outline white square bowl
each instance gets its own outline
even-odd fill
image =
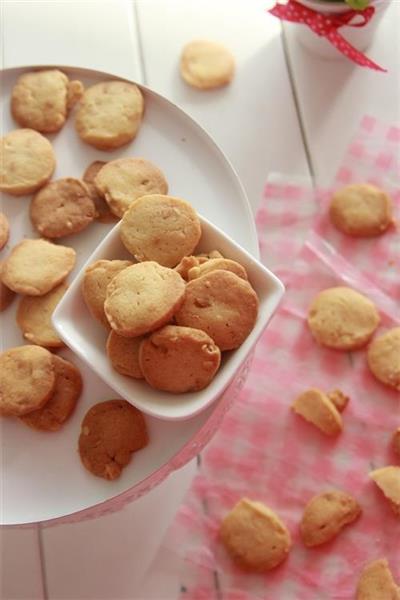
[[[259,312],[254,328],[240,347],[235,350],[223,353],[220,368],[215,377],[207,387],[200,391],[181,394],[174,394],[153,389],[143,380],[139,380],[122,375],[113,369],[106,353],[106,341],[109,333],[100,323],[91,316],[81,294],[81,286],[86,266],[100,259],[127,259],[134,260],[122,244],[119,233],[120,222],[112,229],[86,263],[73,281],[53,314],[53,325],[64,342],[78,355],[120,396],[145,413],[166,420],[183,420],[194,416],[220,397],[223,392],[238,372],[259,338],[277,308],[284,293],[284,286],[278,278],[218,228],[201,216],[202,236],[195,253],[218,250],[226,257],[237,261],[245,267],[249,280],[259,297]]]

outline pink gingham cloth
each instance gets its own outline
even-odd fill
[[[283,276],[287,287],[285,299],[257,346],[251,371],[238,400],[226,415],[219,430],[202,455],[199,472],[164,541],[164,546],[179,555],[186,566],[183,572],[181,598],[188,600],[326,600],[353,598],[359,572],[365,563],[383,556],[389,560],[394,575],[400,580],[400,523],[367,474],[373,469],[396,462],[390,443],[391,434],[400,424],[400,395],[376,381],[368,370],[365,351],[340,353],[317,346],[306,324],[307,308],[315,294],[326,287],[345,285],[355,288],[372,299],[380,311],[381,321],[378,333],[400,323],[399,299],[387,294],[382,282],[396,286],[396,278],[377,280],[375,270],[359,269],[350,256],[346,256],[320,235],[321,211],[325,209],[319,198],[297,180],[268,184],[257,218],[260,247],[265,264]],[[264,575],[245,574],[235,567],[218,541],[218,527],[224,516],[242,496],[263,501],[278,513],[291,531],[294,545],[285,563]],[[350,492],[360,503],[364,512],[357,522],[345,528],[334,541],[318,548],[306,549],[299,538],[298,527],[305,504],[315,494],[334,488]],[[312,385],[327,391],[338,387],[352,399],[343,414],[344,432],[335,439],[328,438],[293,413],[289,407],[297,394]],[[359,138],[368,138],[363,119]],[[387,254],[391,257],[392,243],[387,243]],[[358,178],[360,173],[352,162],[352,167]],[[377,131],[388,131],[377,123]]]

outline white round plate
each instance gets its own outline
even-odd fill
[[[66,348],[59,353],[74,362],[81,370],[84,381],[84,390],[74,415],[60,432],[44,433],[31,430],[17,419],[5,418],[0,420],[1,434],[1,499],[0,522],[4,525],[20,525],[88,514],[90,510],[107,506],[112,499],[116,506],[119,499],[135,498],[131,491],[137,489],[142,494],[159,482],[171,471],[191,459],[201,448],[201,444],[192,445],[192,451],[186,451],[193,439],[199,439],[199,433],[206,432],[201,438],[205,444],[210,433],[210,424],[221,407],[222,398],[198,415],[186,421],[170,422],[147,416],[150,444],[135,455],[118,480],[110,482],[94,477],[82,467],[77,450],[81,419],[92,404],[118,396],[91,369]],[[139,156],[151,160],[165,173],[171,194],[185,198],[200,212],[253,255],[258,256],[257,238],[249,204],[239,180],[225,157],[207,133],[178,107],[147,88],[140,86],[145,96],[145,117],[137,138],[129,145],[112,153],[102,152],[82,143],[75,132],[73,113],[60,133],[50,136],[57,158],[57,167],[54,178],[69,176],[80,177],[87,166],[94,160],[109,160],[124,156]],[[29,197],[14,197],[2,195],[1,210],[8,216],[11,227],[10,241],[0,254],[0,259],[4,258],[12,247],[24,237],[38,237],[29,220]],[[78,257],[76,269],[69,277],[70,282],[113,225],[94,223],[81,234],[64,238],[61,243],[75,247]],[[1,107],[1,136],[17,127],[10,115],[9,104],[11,88],[20,74],[33,68],[27,67],[23,69],[8,69],[0,73]],[[16,300],[1,316],[1,335],[2,349],[25,343],[15,322]],[[116,78],[109,74],[89,70],[60,67],[71,79],[80,79],[86,85]]]

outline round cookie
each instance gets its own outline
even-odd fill
[[[67,288],[66,283],[62,283],[44,295],[40,296],[26,296],[22,297],[19,303],[16,317],[17,323],[25,339],[32,343],[48,348],[58,348],[63,346],[64,344],[53,327],[51,319],[53,313],[57,305],[63,296]]]
[[[73,178],[65,178],[50,182],[46,185],[33,197],[30,207],[30,216],[32,223],[39,233],[45,237],[50,239],[62,237],[82,231],[95,219],[95,206],[85,183]]]
[[[367,352],[367,360],[370,370],[377,379],[384,384],[400,391],[400,327],[396,327],[374,339],[369,346]]]
[[[135,337],[152,331],[168,323],[183,301],[185,293],[185,282],[178,273],[171,269],[162,266],[152,261],[135,264],[125,269],[114,278],[108,286],[104,306],[106,316],[113,330],[120,335],[128,337]]]
[[[0,140],[0,190],[9,194],[17,196],[33,193],[45,184],[52,176],[56,164],[54,152],[51,143],[39,133],[31,129],[18,129],[9,133]]]
[[[148,195],[140,198],[133,202],[122,218],[120,230],[121,241],[129,252],[139,261],[155,261],[166,267],[174,267],[181,261],[183,257],[191,254],[197,245],[201,236],[201,225],[195,210],[186,201],[168,196],[160,195]]]
[[[83,384],[81,375],[78,369],[70,362],[60,357],[53,355],[54,368],[56,377],[55,386],[52,396],[46,403],[43,408],[36,410],[20,417],[20,420],[32,428],[41,431],[58,431],[69,418],[72,414],[74,410],[81,393]]]
[[[383,234],[393,222],[393,210],[392,201],[389,195],[377,187],[370,184],[351,184],[335,192],[332,197],[329,212],[331,221],[338,230],[350,236],[357,237],[374,237]]]
[[[112,150],[120,147],[130,142],[136,135],[141,123],[144,107],[143,97],[137,85],[122,81],[106,81],[92,86],[86,89],[76,116],[76,129],[78,134],[83,141],[101,150]]]
[[[9,225],[8,220],[4,213],[0,212],[0,251],[5,246],[9,238]]]
[[[3,264],[2,280],[5,285],[17,293],[35,296],[44,295],[64,280],[74,267],[76,259],[76,251],[69,247],[54,244],[42,239],[25,239],[14,247]]]
[[[121,374],[138,379],[143,379],[143,374],[139,362],[139,351],[141,343],[144,338],[143,336],[133,337],[126,337],[120,336],[111,330],[107,340],[106,348],[108,357],[114,369]]]
[[[15,293],[4,284],[2,280],[3,262],[4,261],[0,261],[0,312],[4,311],[11,304],[15,297]]]
[[[142,371],[147,383],[156,389],[174,393],[181,393],[200,390],[206,387],[211,381],[219,368],[221,357],[220,351],[213,341],[205,332],[191,328],[169,325],[155,332],[143,341],[140,347],[139,360]]]
[[[200,277],[211,272],[215,270],[226,270],[231,272],[235,274],[245,280],[247,280],[247,274],[245,268],[240,264],[235,261],[229,259],[223,258],[212,259],[207,260],[201,264],[192,268],[188,271],[188,281]]]
[[[156,194],[166,194],[168,191],[168,184],[161,170],[149,161],[141,158],[121,158],[109,162],[100,170],[95,179],[95,184],[98,191],[105,199],[109,206],[111,211],[118,217],[122,217],[133,201],[142,196]]]
[[[180,70],[182,78],[190,85],[199,89],[211,89],[220,87],[229,83],[233,78],[235,67],[234,59],[230,51],[222,45],[211,41],[201,40],[197,40],[189,43],[183,48],[180,61]]]
[[[318,343],[324,346],[338,350],[346,351],[360,349],[367,344],[380,322],[380,318],[376,307],[368,298],[348,287],[335,287],[323,290],[314,299],[309,309],[308,316],[308,325],[313,336]]]
[[[57,69],[51,69],[25,73],[19,77],[12,91],[11,100],[11,111],[14,118],[20,126],[47,133],[56,132],[62,128],[67,118],[68,110],[83,94],[83,85],[78,81],[70,82],[67,76]]]
[[[133,264],[131,261],[121,260],[98,260],[87,267],[85,271],[82,283],[82,293],[86,304],[93,317],[99,321],[109,329],[110,326],[104,311],[104,304],[106,297],[106,293],[107,287],[113,278],[122,271]]]
[[[258,314],[258,298],[250,284],[231,272],[224,270],[216,270],[189,282],[186,286],[186,291],[184,301],[181,307],[175,315],[176,324],[205,331],[214,341],[221,351],[234,349],[241,345],[253,328]]]
[[[83,464],[92,474],[109,480],[113,480],[119,477],[124,467],[130,462],[133,452],[140,450],[148,444],[148,437],[146,424],[141,412],[124,400],[110,400],[93,405],[83,419],[79,441],[79,452]]]
[[[95,219],[102,223],[111,223],[116,221],[116,216],[111,212],[110,208],[105,200],[98,192],[94,183],[95,178],[102,167],[107,163],[104,161],[93,161],[87,168],[84,173],[82,178],[88,189],[95,206]]]
[[[20,416],[42,407],[50,398],[53,392],[56,380],[52,354],[47,350],[38,346],[28,345],[9,349],[0,355],[0,414],[11,416]]]
[[[292,543],[290,532],[276,513],[262,503],[243,498],[232,508],[222,521],[219,532],[220,539],[229,554],[239,567],[248,571],[261,572],[268,571],[276,567],[286,559],[289,553]]]

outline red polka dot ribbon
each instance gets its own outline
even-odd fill
[[[276,4],[269,12],[280,19],[292,22],[305,24],[314,32],[318,35],[327,39],[336,49],[358,65],[378,71],[385,72],[387,71],[381,67],[351,45],[338,31],[344,25],[352,27],[362,27],[366,25],[374,15],[375,11],[374,7],[370,6],[365,9],[360,11],[352,10],[339,14],[326,15],[313,10],[293,0],[289,0],[288,4]],[[356,17],[358,22],[353,22]]]

